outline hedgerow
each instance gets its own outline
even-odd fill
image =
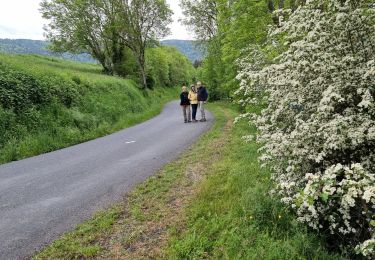
[[[102,136],[135,124],[151,117],[159,112],[163,104],[177,95],[176,88],[157,88],[152,91],[143,92],[139,90],[138,85],[131,80],[102,74],[100,66],[94,64],[70,62],[48,57],[33,55],[10,55],[0,54],[0,164],[48,152]]]
[[[50,103],[55,99],[69,108],[79,96],[76,84],[64,80],[58,77],[50,75],[42,77],[44,79],[38,79],[33,75],[20,71],[9,68],[3,64],[0,64],[0,105],[6,109],[11,109],[18,113],[24,111],[24,110],[33,106],[41,106]]]
[[[247,57],[239,62],[243,70],[238,76],[242,86],[237,93],[244,98],[240,101],[247,106],[255,102],[267,106],[260,114],[246,115],[259,129],[258,141],[264,144],[261,150],[263,154],[261,159],[272,168],[275,185],[273,192],[295,211],[299,220],[313,228],[329,235],[333,244],[352,253],[356,252],[364,257],[375,258],[375,76],[375,9],[364,0],[309,0],[294,12],[290,10],[278,12],[279,26],[272,29],[269,38],[273,41],[273,45],[284,44],[280,49],[287,49],[270,65],[266,65],[265,56],[260,49],[253,48]]]

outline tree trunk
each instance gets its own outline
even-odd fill
[[[145,64],[141,65],[140,66],[140,71],[142,84],[142,88],[145,89],[147,88],[147,82],[146,73],[144,65]]]
[[[141,52],[138,55],[138,60],[137,58],[139,65],[140,73],[140,77],[142,85],[142,89],[146,89],[147,87],[147,81],[145,65],[145,55],[143,51],[139,51]]]
[[[113,75],[113,71],[112,67],[107,64],[105,55],[93,49],[92,50],[92,56],[99,61],[99,62],[102,66],[103,67],[103,71],[104,73],[109,75]]]
[[[105,60],[106,59],[102,60],[104,59],[100,59],[99,62],[102,66],[103,67],[103,71],[104,73],[109,75],[113,75],[113,68],[109,66],[108,65]]]
[[[145,54],[144,50],[135,48],[131,45],[128,45],[128,46],[133,53],[133,54],[135,57],[139,67],[139,71],[140,79],[142,85],[142,89],[144,90],[147,89],[147,78],[145,64]]]
[[[113,65],[113,69],[114,73],[115,74],[119,76],[125,76],[125,70],[124,72],[122,67],[124,60],[124,48],[125,46],[121,43],[119,39],[119,35],[115,32],[113,32],[112,35],[112,44],[111,48],[112,50],[112,54],[111,61]]]
[[[143,49],[142,46],[139,51],[139,57],[138,55],[139,62],[139,66],[141,73],[141,77],[143,88],[144,89],[148,88],[147,87],[146,67],[146,61],[145,52],[146,44]]]
[[[122,65],[124,61],[123,50],[123,48],[119,47],[113,49],[112,61],[114,73],[119,76],[126,76],[124,71],[122,69]]]

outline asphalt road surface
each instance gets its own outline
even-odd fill
[[[177,102],[171,102],[166,105],[162,113],[156,117],[143,123],[108,136],[50,153],[7,164],[0,165],[0,259],[27,259],[38,250],[58,237],[64,232],[72,229],[77,224],[90,217],[93,212],[104,208],[121,199],[123,195],[136,185],[155,173],[165,164],[174,159],[194,142],[203,133],[211,127],[213,120],[212,115],[208,112],[208,122],[200,123],[184,124],[182,118],[182,112]]]

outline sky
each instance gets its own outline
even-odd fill
[[[42,0],[0,0],[0,38],[19,39],[25,39],[44,40],[43,32],[44,34],[43,26],[47,21],[42,18],[39,12],[39,5]],[[167,0],[171,8],[174,13],[173,18],[174,22],[170,26],[172,34],[165,39],[181,39],[186,40],[194,38],[189,34],[185,27],[178,22],[178,19],[183,16],[178,0]]]

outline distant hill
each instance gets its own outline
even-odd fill
[[[205,57],[204,56],[203,52],[197,47],[195,42],[194,41],[184,40],[165,40],[160,42],[164,45],[174,46],[181,52],[185,55],[193,62],[197,60],[201,60]]]
[[[48,42],[39,40],[17,39],[16,40],[10,39],[0,39],[0,52],[12,54],[36,54],[49,56],[58,57],[68,60],[73,60],[75,61],[97,63],[89,54],[76,54],[66,53],[62,54],[54,53],[48,50]],[[203,54],[199,49],[195,48],[194,41],[176,40],[165,40],[160,43],[164,45],[174,46],[185,55],[193,62],[196,60],[202,60]]]
[[[84,62],[97,63],[89,54],[82,53],[84,54],[76,54],[66,53],[60,54],[49,51],[47,47],[49,43],[46,41],[37,40],[19,39],[0,39],[0,52],[12,54],[35,54],[49,56],[58,57],[67,60],[71,60],[75,61]]]

